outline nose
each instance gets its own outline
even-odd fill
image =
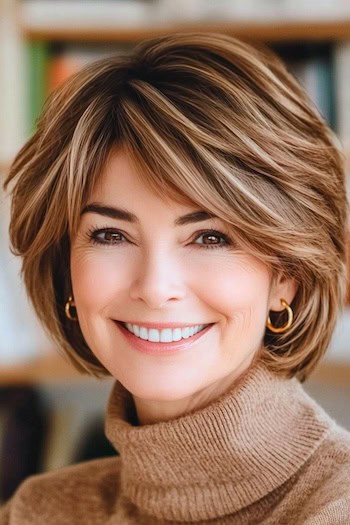
[[[147,304],[150,309],[161,309],[168,301],[182,300],[185,296],[185,285],[183,271],[179,262],[175,260],[167,254],[158,252],[147,255],[144,255],[137,270],[137,274],[132,282],[130,289],[130,298],[134,300],[141,300]]]

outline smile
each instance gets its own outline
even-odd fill
[[[146,340],[152,342],[169,343],[182,340],[183,339],[187,339],[192,337],[203,330],[208,326],[203,324],[190,326],[182,328],[165,328],[160,330],[153,328],[148,328],[138,325],[120,322],[128,331],[140,339]]]
[[[206,337],[206,334],[213,329],[215,323],[204,325],[195,325],[188,327],[165,328],[160,330],[153,328],[148,328],[137,325],[126,323],[119,321],[113,321],[121,332],[131,349],[135,350],[142,353],[157,356],[170,357],[196,347],[199,341]],[[139,329],[138,336],[136,330]]]

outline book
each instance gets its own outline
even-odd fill
[[[330,46],[298,43],[294,46],[282,48],[279,53],[284,60],[290,73],[292,73],[306,92],[312,103],[330,127],[334,130],[336,129],[335,92],[334,65]]]
[[[26,91],[26,82],[23,74],[24,56],[24,50],[23,41],[20,28],[15,15],[15,9],[12,1],[0,1],[0,93],[1,99],[0,122],[0,164],[7,166],[11,161],[24,141],[25,137],[24,129],[25,123],[25,105],[23,102]]]
[[[345,156],[345,167],[347,179],[347,184],[348,198],[350,203],[350,40],[338,42],[334,45],[334,68],[336,92],[336,110],[337,134],[343,149]],[[348,237],[348,283],[347,304],[350,304],[350,234]],[[348,229],[350,233],[350,223]]]
[[[73,29],[86,28],[91,29],[106,28],[115,29],[118,27],[129,27],[142,26],[152,22],[154,9],[153,2],[142,0],[58,0],[24,0],[21,4],[20,13],[22,24],[25,28],[40,30],[55,29]]]
[[[337,131],[338,136],[342,144],[348,160],[347,165],[348,175],[350,178],[350,40],[336,43],[334,47],[334,71],[336,91],[336,109]]]
[[[77,440],[76,447],[73,457],[73,463],[78,463],[94,459],[119,455],[105,435],[105,415],[100,414],[93,417],[91,417],[84,427],[81,437]]]
[[[34,387],[28,386],[0,388],[0,402],[5,411],[5,422],[2,432],[0,464],[0,480],[1,500],[6,501],[11,497],[25,478],[40,471],[40,467],[42,450],[46,435],[46,408],[39,393]]]
[[[26,72],[28,80],[27,109],[28,107],[27,126],[27,134],[30,135],[35,131],[37,119],[41,112],[48,93],[47,72],[49,61],[49,47],[47,43],[42,41],[28,41],[26,45],[27,68]]]
[[[42,393],[50,409],[48,417],[48,430],[42,458],[41,471],[47,471],[57,469],[75,463],[99,457],[117,454],[104,435],[104,424],[106,401],[110,391],[110,381],[103,382],[99,381],[90,382],[79,385],[61,385],[56,388],[43,388]]]
[[[47,471],[57,469],[71,464],[75,445],[75,440],[70,431],[75,418],[75,412],[72,405],[66,406],[55,406],[51,407],[48,417],[48,429],[43,451],[41,469],[43,471]]]
[[[40,324],[30,303],[23,283],[20,276],[21,266],[20,260],[11,253],[9,245],[8,227],[10,218],[10,197],[5,195],[0,188],[0,365],[9,366],[39,357],[40,349],[49,348],[53,346]]]
[[[90,44],[61,44],[54,44],[50,50],[46,73],[47,74],[46,85],[47,93],[51,93],[55,89],[61,85],[68,77],[77,72],[86,65],[99,59],[118,54],[125,54],[129,52],[132,46],[130,45],[114,45],[102,44],[98,45]]]

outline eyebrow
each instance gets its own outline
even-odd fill
[[[96,213],[109,218],[122,220],[130,223],[139,224],[140,222],[136,215],[124,209],[110,206],[102,205],[98,203],[92,203],[85,206],[81,212],[81,215],[88,213]],[[218,218],[215,215],[205,211],[195,211],[179,217],[174,221],[175,226],[180,226],[203,221],[214,218]]]

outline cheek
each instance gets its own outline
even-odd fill
[[[220,312],[227,317],[232,317],[243,316],[245,324],[249,318],[255,318],[259,316],[265,317],[268,301],[270,282],[270,277],[267,268],[258,261],[253,261],[249,260],[240,260],[233,263],[220,265],[214,273],[213,268],[207,274],[205,280],[206,285],[205,290],[206,301],[216,310]]]
[[[127,269],[131,267],[123,261],[108,256],[102,257],[98,254],[91,253],[80,255],[73,252],[71,259],[71,273],[73,293],[76,305],[80,313],[96,312],[102,310],[107,307],[116,300],[116,296],[122,294],[128,280]]]

